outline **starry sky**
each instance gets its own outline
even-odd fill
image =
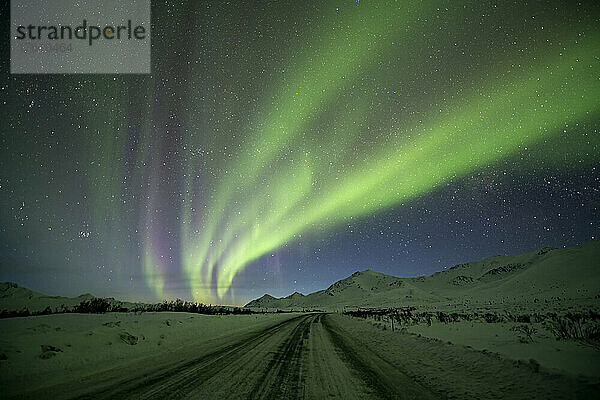
[[[2,46],[0,92],[0,278],[49,294],[74,296],[85,292],[125,299],[153,301],[176,297],[216,304],[242,304],[265,293],[279,296],[322,289],[358,270],[370,269],[402,277],[430,274],[453,265],[500,254],[516,254],[547,246],[575,246],[600,236],[600,11],[594,1],[470,2],[350,1],[252,1],[152,2],[152,75],[10,75],[8,46]],[[2,4],[3,38],[8,41],[8,4]]]

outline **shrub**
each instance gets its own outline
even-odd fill
[[[111,307],[111,304],[103,298],[93,298],[89,300],[84,300],[78,305],[74,306],[74,312],[81,313],[105,313],[109,311]]]
[[[446,314],[442,312],[438,312],[437,314],[437,318],[440,323],[447,323]]]
[[[533,341],[533,335],[537,334],[537,330],[535,327],[528,325],[523,324],[521,325],[517,325],[512,327],[511,330],[518,333],[520,342],[525,343],[532,343]]]
[[[503,322],[503,318],[502,317],[492,313],[487,313],[483,315],[483,319],[488,323],[498,323]]]
[[[526,314],[522,315],[519,315],[515,317],[515,321],[521,323],[531,323],[531,319],[530,315]]]
[[[596,342],[600,341],[600,323],[595,318],[586,318],[586,316],[581,314],[576,314],[568,313],[562,316],[553,315],[551,320],[546,325],[551,332],[553,333],[557,340],[570,340],[570,339]]]

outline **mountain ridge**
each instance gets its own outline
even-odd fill
[[[76,297],[56,296],[47,295],[21,286],[13,282],[0,282],[0,311],[20,311],[26,309],[30,312],[37,313],[44,311],[48,306],[54,313],[64,308],[72,308],[84,301],[100,298],[89,293],[83,293]],[[119,301],[112,297],[104,297],[103,299],[112,304],[132,308],[137,304],[143,304],[124,301]]]
[[[332,284],[328,288],[305,295],[276,298],[272,296],[252,300],[244,306],[250,308],[309,309],[321,309],[347,307],[394,307],[453,302],[468,303],[502,303],[514,301],[533,301],[556,298],[586,299],[600,294],[600,267],[596,261],[600,256],[600,240],[594,240],[572,248],[557,248],[543,247],[531,252],[509,256],[494,256],[478,261],[460,264],[428,276],[401,278],[367,269],[357,272]]]

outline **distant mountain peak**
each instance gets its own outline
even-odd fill
[[[384,275],[371,269],[366,269],[362,271],[358,271],[352,274],[351,276],[369,275]]]
[[[0,282],[0,291],[5,291],[12,288],[16,288],[20,287],[15,283],[11,282]]]
[[[296,292],[284,298],[276,298],[266,296],[248,303],[247,307],[257,307],[287,309],[338,309],[342,306],[393,307],[429,304],[445,304],[449,301],[490,302],[503,302],[507,299],[551,299],[556,296],[587,299],[592,294],[597,293],[600,282],[597,266],[597,260],[600,256],[600,240],[595,240],[575,248],[565,249],[554,249],[546,247],[527,253],[508,256],[498,256],[456,265],[450,268],[429,275],[412,278],[400,278],[367,269],[355,272],[351,275],[332,284],[326,289],[305,295]]]
[[[537,254],[539,255],[543,255],[547,253],[558,249],[551,247],[543,247],[539,249]]]

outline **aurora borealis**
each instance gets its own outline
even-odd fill
[[[356,270],[370,268],[399,276],[413,276],[500,253],[512,254],[545,246],[573,245],[599,237],[600,14],[594,2],[535,2],[530,4],[378,2],[361,1],[337,2],[192,2],[184,4],[153,3],[152,75],[9,75],[7,50],[3,48],[0,203],[0,279],[15,281],[45,292],[75,295],[85,291],[133,299],[185,298],[210,303],[241,304],[266,292],[277,295],[318,290]]]

